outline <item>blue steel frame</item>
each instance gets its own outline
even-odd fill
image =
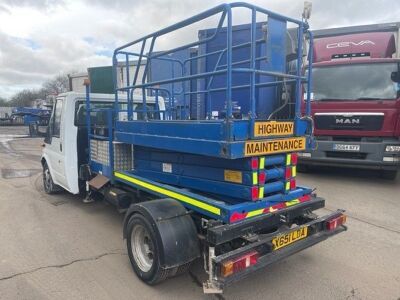
[[[184,82],[201,78],[212,78],[218,75],[226,74],[226,96],[227,110],[226,119],[232,119],[232,89],[250,88],[251,94],[251,102],[250,121],[253,125],[256,118],[256,101],[255,92],[257,88],[282,84],[283,80],[272,82],[256,84],[255,75],[267,76],[273,76],[296,83],[296,117],[301,118],[301,89],[302,82],[308,82],[309,78],[302,77],[303,32],[309,28],[307,23],[280,15],[259,7],[241,2],[228,4],[223,4],[168,27],[124,45],[116,49],[113,54],[114,82],[116,89],[115,99],[116,103],[116,109],[118,109],[118,92],[124,91],[128,93],[128,120],[132,120],[132,96],[134,89],[141,89],[143,97],[143,113],[147,117],[146,90],[158,90],[157,86],[170,83]],[[275,19],[296,24],[298,28],[297,33],[297,75],[266,71],[256,69],[256,13],[261,13]],[[159,53],[153,54],[154,46],[157,38],[205,19],[219,14],[221,15],[214,34],[206,39],[194,42]],[[184,61],[166,57],[169,54],[205,43],[215,38],[226,20],[227,26],[227,47],[224,49],[188,58]],[[250,43],[232,46],[232,8],[249,8],[252,14],[251,21],[251,38]],[[165,60],[180,64],[182,71],[179,77],[173,77],[169,79],[147,82],[150,60],[157,59]],[[129,56],[138,57],[138,66],[135,71],[135,75],[131,85],[118,87],[117,73],[118,55],[124,55],[127,66],[129,66]],[[188,62],[218,54],[220,55],[215,70],[192,75],[185,75],[185,67]],[[232,49],[247,46],[251,47],[250,68],[233,68],[232,59]],[[251,81],[249,85],[237,86],[232,86],[232,73],[251,73]],[[185,95],[192,94],[211,93],[222,89],[211,89],[209,84],[206,90],[185,92],[183,83],[181,92]],[[147,59],[141,84],[137,83],[139,67],[143,58]],[[226,53],[226,68],[217,71],[223,53]],[[127,51],[130,47],[141,44],[141,49],[139,53]],[[150,48],[147,54],[144,53],[147,40],[151,41]],[[208,103],[207,117],[210,118],[211,105]],[[130,79],[129,67],[126,67],[126,77]],[[169,95],[169,100],[173,105],[174,95]],[[184,97],[184,106],[186,109],[186,97]],[[169,111],[169,118],[173,117]],[[311,90],[308,86],[307,91]],[[310,33],[311,43],[312,38]]]
[[[227,112],[225,120],[203,120],[193,125],[199,127],[194,132],[180,129],[183,135],[192,135],[187,137],[194,148],[199,147],[201,143],[208,143],[200,136],[196,139],[191,139],[193,134],[207,133],[204,127],[210,126],[211,138],[217,145],[212,149],[215,153],[205,151],[202,155],[221,156],[220,150],[228,144],[233,148],[224,148],[231,152],[224,156],[231,158],[239,158],[243,143],[239,143],[234,136],[235,130],[239,128],[239,140],[244,141],[255,136],[252,129],[257,117],[255,110],[256,103],[255,92],[258,87],[273,86],[290,82],[296,83],[295,108],[295,115],[296,135],[302,135],[304,124],[301,119],[301,86],[303,82],[307,82],[306,114],[310,115],[310,99],[311,63],[309,63],[308,79],[302,76],[303,33],[308,32],[310,39],[310,49],[308,58],[312,61],[312,35],[308,30],[307,23],[283,16],[250,4],[240,2],[220,5],[181,22],[134,41],[116,49],[113,56],[113,64],[115,92],[115,105],[113,110],[109,109],[90,110],[90,87],[86,85],[86,120],[88,129],[89,147],[89,161],[93,171],[103,174],[111,179],[127,184],[140,189],[145,189],[126,180],[116,178],[114,168],[114,155],[113,142],[117,136],[114,131],[118,127],[119,106],[118,92],[127,91],[128,113],[128,120],[133,121],[133,93],[135,89],[142,89],[144,121],[136,121],[135,130],[142,132],[148,130],[156,132],[172,121],[172,127],[165,129],[165,136],[159,136],[154,143],[163,144],[168,150],[168,143],[183,149],[185,144],[177,138],[172,138],[167,134],[172,130],[177,130],[191,121],[177,122],[171,110],[174,103],[175,89],[168,96],[168,100],[171,105],[170,110],[166,112],[166,120],[147,120],[147,91],[151,91],[152,95],[156,94],[156,102],[161,91],[167,92],[158,85],[170,83],[184,82],[199,78],[212,77],[222,74],[226,74],[226,96]],[[256,48],[256,16],[257,12],[282,21],[298,24],[297,63],[296,75],[256,69]],[[276,194],[255,202],[247,201],[233,205],[189,192],[185,189],[181,189],[152,181],[145,177],[140,176],[133,171],[123,171],[126,176],[139,179],[154,186],[163,187],[176,191],[183,195],[189,195],[207,204],[211,204],[224,211],[220,217],[186,203],[188,207],[204,215],[222,220],[228,223],[233,213],[248,212],[268,207],[278,202],[289,201],[310,193],[310,189],[300,187],[286,194]],[[153,50],[156,39],[163,35],[220,13],[220,20],[213,36],[157,54],[153,54]],[[190,57],[183,62],[171,58],[161,57],[173,52],[199,45],[213,39],[223,26],[225,19],[227,24],[227,48],[195,57]],[[240,7],[251,9],[251,39],[250,43],[232,46],[232,9]],[[181,64],[182,70],[180,77],[150,82],[146,82],[150,59],[159,59]],[[232,114],[232,89],[250,88],[251,102],[251,109],[249,121],[243,120],[234,120]],[[219,54],[220,59],[226,52],[226,65],[222,66],[218,63],[214,71],[184,76],[185,65],[194,59]],[[90,155],[90,139],[106,140],[109,142],[110,166],[105,166],[91,160]],[[106,111],[109,131],[107,136],[100,136],[92,133],[90,115],[90,111]],[[244,47],[250,45],[251,50],[250,61],[250,68],[234,68],[232,61],[232,50],[236,47]],[[118,55],[125,55],[127,86],[117,87],[117,77]],[[250,85],[232,86],[232,73],[251,73]],[[130,85],[129,56],[138,57],[138,66],[135,71],[132,85]],[[282,79],[277,81],[257,84],[255,79],[257,75],[265,75],[272,76]],[[184,95],[206,93],[217,91],[208,85],[206,90],[186,92],[183,83],[181,91]],[[147,60],[142,82],[137,84],[139,68],[144,57]],[[129,52],[124,50],[141,42],[141,49],[140,53]],[[149,54],[144,54],[145,47],[147,40],[151,40]],[[128,134],[133,128],[128,126],[121,134]],[[126,137],[132,144],[136,143],[135,137]],[[148,189],[147,191],[159,196],[166,196]],[[277,170],[276,176],[282,176],[282,170]],[[158,134],[151,134],[146,138],[151,139]],[[160,112],[157,106],[152,112]],[[145,146],[152,146],[152,142]],[[122,127],[124,122],[119,122]],[[185,96],[184,105],[186,110]],[[222,67],[226,69],[217,70]],[[283,188],[279,186],[277,190]]]
[[[230,204],[196,193],[169,185],[160,183],[138,175],[134,174],[134,172],[117,172],[125,178],[118,178],[119,181],[130,186],[144,190],[149,193],[161,197],[166,197],[165,192],[160,192],[159,188],[171,191],[176,194],[178,194],[178,198],[167,194],[167,197],[170,197],[182,202],[184,206],[203,215],[210,217],[214,219],[219,219],[226,223],[231,223],[231,217],[235,214],[253,213],[260,210],[273,206],[281,202],[292,201],[302,197],[302,196],[311,194],[311,189],[304,187],[298,187],[287,194],[277,194],[266,197],[260,201],[250,201],[234,204]],[[204,209],[196,205],[196,201],[200,202],[217,209],[221,213],[216,213],[209,209]],[[181,200],[181,196],[190,198],[195,201],[190,202]],[[134,181],[140,181],[142,184],[135,183]]]

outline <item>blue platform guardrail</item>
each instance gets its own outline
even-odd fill
[[[191,105],[190,98],[194,96],[206,95],[206,113],[204,119],[208,120],[212,119],[212,113],[213,102],[218,101],[224,108],[223,119],[234,119],[233,112],[234,108],[232,95],[239,90],[248,90],[249,111],[244,113],[252,123],[259,118],[257,108],[263,105],[267,106],[271,99],[258,99],[262,103],[257,104],[257,91],[270,87],[291,83],[295,83],[295,115],[300,118],[301,112],[301,86],[303,82],[309,85],[309,78],[302,77],[303,53],[303,38],[308,26],[305,22],[286,17],[256,6],[240,2],[220,5],[183,21],[119,47],[114,51],[113,64],[115,72],[114,81],[116,88],[116,109],[118,109],[118,93],[126,91],[128,98],[128,120],[133,120],[132,99],[133,92],[138,89],[142,91],[143,101],[143,111],[145,115],[147,110],[146,99],[148,95],[153,95],[156,90],[159,94],[163,86],[172,85],[168,90],[166,97],[168,103],[166,120],[189,119]],[[162,51],[155,51],[156,42],[172,33],[215,16],[219,17],[215,29],[209,29],[207,36],[175,48]],[[296,74],[290,74],[285,71],[286,65],[285,51],[281,48],[275,49],[278,43],[282,47],[282,41],[277,38],[287,35],[287,23],[294,23],[297,27],[297,53]],[[251,40],[235,44],[235,40],[232,11],[237,9],[244,9],[251,13],[251,21],[248,25]],[[156,73],[157,69],[151,69],[152,65],[157,60],[171,63],[172,74],[168,78],[160,79],[149,73]],[[125,71],[128,84],[124,86],[118,86],[117,74],[116,70],[121,61],[126,63]],[[211,51],[202,49],[217,41],[221,40],[224,35],[224,46]],[[265,24],[268,32],[265,42],[258,36],[260,24]],[[239,50],[245,48],[249,51],[248,58],[239,60],[235,57]],[[176,54],[197,49],[197,54],[178,59]],[[133,75],[128,67],[130,59],[137,59],[138,63]],[[184,111],[178,119],[176,112],[176,98],[180,99],[180,106]],[[191,87],[191,82],[201,80],[205,82],[204,86]],[[140,79],[139,70],[141,63],[146,60],[145,67]],[[263,23],[257,22],[257,14],[267,18]],[[193,72],[193,68],[188,67],[197,61],[197,72]],[[138,46],[141,50],[136,52],[130,49]],[[211,94],[219,94],[218,99],[212,98]],[[214,81],[226,81],[215,86]],[[209,66],[212,59],[215,63]],[[265,52],[263,56],[260,51]]]

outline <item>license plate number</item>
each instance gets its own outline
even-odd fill
[[[304,238],[307,237],[308,233],[308,227],[302,227],[295,230],[285,234],[279,235],[275,237],[272,239],[273,249],[274,251],[284,247]]]
[[[360,151],[360,145],[356,145],[340,144],[334,144],[333,149],[333,150],[342,151]]]

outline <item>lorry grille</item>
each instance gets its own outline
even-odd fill
[[[384,113],[358,114],[343,114],[339,113],[325,114],[321,113],[321,114],[316,113],[314,117],[315,123],[315,128],[319,130],[347,130],[370,131],[377,131],[381,129],[383,124],[384,117]]]
[[[365,160],[367,155],[367,153],[362,153],[356,152],[358,153],[350,152],[339,152],[327,151],[326,153],[326,157],[333,158],[353,159]]]

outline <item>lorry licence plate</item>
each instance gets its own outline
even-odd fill
[[[302,227],[295,230],[285,234],[279,235],[275,237],[272,239],[273,249],[274,251],[284,247],[297,241],[306,237],[307,237],[308,231],[308,227]]]
[[[334,144],[333,149],[333,150],[342,151],[360,151],[360,145],[354,145],[338,144]]]

